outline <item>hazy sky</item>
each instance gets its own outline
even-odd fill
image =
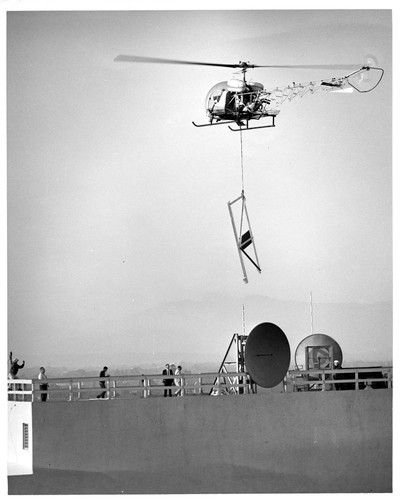
[[[7,12],[8,279],[8,342],[21,359],[43,352],[44,364],[73,356],[74,350],[91,350],[97,344],[112,345],[114,333],[135,342],[135,316],[146,310],[172,301],[201,300],[210,295],[246,302],[247,296],[262,295],[277,299],[307,302],[311,290],[316,302],[365,303],[392,301],[392,103],[391,14],[390,10],[179,11],[53,12]],[[114,63],[118,53],[220,63],[236,63],[243,59],[255,64],[364,64],[370,54],[386,72],[380,85],[369,94],[316,93],[283,105],[275,128],[242,133],[245,194],[262,273],[247,265],[249,284],[244,284],[226,202],[238,198],[242,189],[240,135],[223,126],[197,129],[190,123],[205,121],[204,101],[207,91],[216,83],[232,77],[230,68]],[[345,75],[346,71],[253,69],[247,76],[269,87]],[[162,332],[152,342],[163,344]]]

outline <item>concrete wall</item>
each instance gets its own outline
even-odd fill
[[[33,473],[32,432],[32,403],[28,402],[8,401],[8,457],[7,461],[8,469],[8,475],[21,475]],[[24,447],[23,438],[23,424],[27,425],[27,447]]]
[[[211,397],[156,398],[123,400],[33,404],[34,456],[33,468],[101,472],[117,478],[142,478],[131,486],[137,493],[274,492],[390,492],[392,487],[392,390],[373,390],[369,391],[319,392]]]

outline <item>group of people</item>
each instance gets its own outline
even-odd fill
[[[164,397],[172,397],[172,387],[177,387],[174,394],[175,396],[180,397],[184,396],[183,379],[181,376],[183,367],[179,366],[175,369],[175,365],[166,364],[162,374],[169,377],[162,380],[165,387],[164,393]],[[18,379],[17,375],[20,369],[24,368],[25,364],[24,360],[21,365],[18,358],[13,359],[12,351],[10,351],[9,357],[10,365],[8,378],[11,380]],[[45,373],[46,371],[44,367],[40,367],[40,371],[38,375],[38,380],[40,380],[39,389],[46,392],[41,392],[41,401],[46,402],[48,394],[47,393],[48,388],[47,377]],[[98,399],[102,399],[106,398],[107,391],[106,390],[106,381],[103,379],[111,375],[107,374],[108,367],[104,366],[99,375],[102,380],[99,381],[100,388],[103,389],[97,397]],[[20,389],[20,387],[16,387],[16,389]]]
[[[21,365],[18,364],[19,360],[18,358],[13,359],[12,351],[10,351],[9,356],[10,365],[8,377],[9,380],[13,380],[18,379],[17,375],[20,369],[24,368],[26,362],[23,360]],[[48,389],[47,377],[45,373],[45,368],[40,366],[40,370],[38,376],[38,380],[40,380],[39,387],[40,391],[47,391]],[[41,401],[44,402],[46,401],[48,396],[47,392],[41,392]],[[21,385],[15,384],[15,390],[21,390]],[[11,388],[11,386],[8,387]]]
[[[164,397],[172,397],[172,386],[177,387],[174,394],[175,396],[180,397],[184,396],[183,379],[181,376],[182,367],[178,366],[175,370],[175,365],[166,364],[162,374],[169,377],[162,380],[165,387],[164,393]],[[10,367],[8,376],[9,380],[19,379],[17,375],[20,369],[24,368],[25,364],[23,360],[21,365],[18,358],[13,359],[12,350],[9,354]],[[40,367],[40,371],[38,375],[38,380],[40,380],[39,389],[47,392],[41,392],[41,401],[47,401],[47,395],[48,385],[45,367]],[[102,390],[97,396],[98,399],[105,399],[107,394],[105,378],[111,376],[107,373],[108,367],[104,366],[99,375],[102,380],[99,381],[99,385]],[[15,389],[20,390],[20,386],[15,385]],[[13,387],[9,386],[10,390]]]
[[[162,374],[170,377],[163,379],[163,383],[165,387],[164,392],[164,397],[172,397],[172,391],[171,387],[174,386],[178,387],[174,394],[175,396],[180,397],[184,396],[183,379],[181,376],[182,372],[182,367],[178,366],[174,371],[174,365],[170,365],[167,363],[162,373]],[[174,378],[171,377],[174,376]]]
[[[183,380],[181,376],[182,367],[178,366],[174,371],[175,366],[173,365],[166,364],[162,374],[170,377],[163,379],[163,383],[165,387],[164,393],[164,397],[172,397],[172,386],[178,387],[177,388],[174,395],[178,397],[182,397],[184,395]],[[103,379],[110,376],[107,372],[109,367],[105,366],[100,372],[99,377],[104,380],[99,380],[99,384],[102,389],[106,389],[106,381]],[[98,399],[102,399],[106,397],[107,390],[103,390],[97,397]]]

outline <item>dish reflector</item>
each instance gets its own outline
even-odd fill
[[[278,326],[272,323],[261,323],[252,330],[248,337],[245,348],[245,360],[246,368],[253,380],[262,387],[267,388],[272,388],[279,384],[285,376],[288,370],[290,362],[290,348],[289,343],[285,334]]]
[[[314,334],[308,336],[301,341],[295,351],[295,362],[298,369],[308,370],[309,369],[326,369],[333,368],[333,361],[338,360],[341,365],[343,358],[342,351],[338,343],[332,338],[324,334]]]

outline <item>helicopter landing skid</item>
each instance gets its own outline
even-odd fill
[[[227,127],[232,131],[236,131],[235,132],[244,130],[251,130],[267,128],[275,127],[275,117],[274,115],[270,115],[272,118],[272,123],[268,125],[259,126],[253,127],[249,127],[249,123],[247,120],[246,125],[239,125],[239,128],[232,128],[231,126]]]
[[[229,121],[220,121],[215,123],[197,124],[196,123],[192,121],[192,124],[196,127],[200,128],[203,127],[207,127],[219,125],[224,125],[232,123],[237,123],[233,120]]]

